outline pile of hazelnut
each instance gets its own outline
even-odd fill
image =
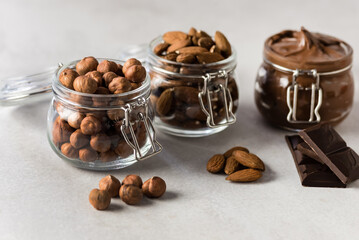
[[[95,209],[99,210],[103,210],[107,209],[111,202],[111,198],[120,197],[122,201],[129,205],[138,205],[141,201],[144,195],[150,198],[159,198],[165,193],[166,189],[166,183],[162,178],[155,176],[149,179],[143,183],[141,177],[137,175],[132,174],[127,176],[123,179],[122,184],[115,176],[109,175],[101,179],[99,183],[99,189],[94,189],[90,192],[89,197],[89,202]]]
[[[85,162],[93,162],[97,160],[104,162],[111,162],[119,158],[125,158],[133,154],[133,150],[125,141],[121,128],[125,117],[123,109],[117,108],[106,110],[99,109],[91,110],[87,108],[88,105],[98,107],[117,106],[122,104],[117,98],[113,98],[112,102],[106,102],[106,96],[101,97],[104,94],[120,94],[138,88],[146,78],[146,70],[138,60],[132,58],[126,61],[123,66],[112,61],[105,60],[99,63],[94,57],[86,57],[76,64],[76,70],[68,68],[64,70],[60,73],[59,80],[63,86],[76,91],[89,94],[89,97],[80,95],[72,94],[71,96],[75,102],[81,99],[86,102],[86,107],[79,107],[69,106],[59,101],[54,102],[58,116],[54,122],[52,132],[52,139],[54,144],[61,152],[65,156],[72,159],[79,159]],[[132,126],[140,147],[144,146],[147,139],[146,129],[143,122],[134,120]],[[133,138],[128,129],[126,131],[129,139]],[[144,109],[137,109],[133,113],[144,112]],[[92,94],[101,94],[99,97]]]
[[[59,77],[61,84],[70,89],[80,92],[92,94],[119,94],[133,90],[139,87],[146,77],[146,71],[141,62],[136,59],[132,58],[126,61],[123,66],[112,61],[104,60],[99,63],[96,58],[90,56],[84,58],[76,64],[76,70],[68,68],[62,71]]]

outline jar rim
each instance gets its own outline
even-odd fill
[[[154,61],[156,62],[160,62],[164,64],[168,64],[173,66],[176,67],[185,67],[194,69],[199,68],[199,69],[208,68],[208,69],[217,67],[223,65],[227,65],[231,63],[235,63],[237,55],[235,48],[231,45],[232,49],[232,54],[228,57],[220,61],[212,63],[204,64],[195,64],[181,63],[173,61],[172,61],[162,58],[154,53],[153,49],[155,45],[163,41],[162,36],[163,35],[160,35],[152,40],[149,44],[148,47],[148,53],[149,59]],[[178,74],[180,73],[172,72],[167,70],[163,70],[168,74]],[[179,74],[182,75],[184,74]]]
[[[146,72],[146,77],[144,81],[142,82],[141,86],[133,90],[127,92],[116,94],[96,94],[84,93],[73,90],[66,87],[62,84],[60,83],[59,78],[61,72],[67,68],[72,68],[69,66],[73,66],[77,64],[77,63],[82,60],[75,60],[61,66],[54,75],[54,77],[52,83],[52,87],[54,91],[55,92],[59,92],[55,90],[61,90],[59,91],[63,92],[80,96],[84,97],[99,98],[103,99],[105,98],[124,97],[139,93],[147,89],[149,89],[151,80],[149,75],[147,71]],[[105,60],[112,61],[118,63],[122,65],[126,62],[125,61],[116,59],[108,58],[96,58],[96,60],[101,61]]]

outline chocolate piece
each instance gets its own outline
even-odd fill
[[[345,188],[346,184],[342,183],[336,175],[325,165],[319,163],[315,160],[304,155],[296,147],[304,141],[297,135],[292,136],[285,136],[286,140],[294,159],[295,164],[303,186],[314,187],[332,187]]]
[[[305,141],[316,154],[331,170],[342,182],[346,184],[359,178],[359,157],[351,148],[347,147],[345,142],[335,130],[331,126],[327,125],[316,125],[316,126],[309,128],[299,132],[300,137]]]
[[[309,146],[309,145],[304,142],[301,143],[297,145],[297,150],[301,152],[303,154],[309,157],[310,158],[311,158],[322,164],[323,164],[323,162]]]

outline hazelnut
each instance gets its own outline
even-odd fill
[[[142,187],[143,192],[147,197],[154,198],[158,198],[162,196],[165,193],[166,189],[166,185],[165,181],[162,178],[155,176],[145,181]]]
[[[97,71],[92,71],[85,74],[85,76],[87,76],[93,79],[98,83],[98,87],[102,86],[103,79],[102,78],[102,73],[101,73]]]
[[[106,134],[101,133],[91,136],[90,144],[93,149],[99,152],[106,152],[110,149],[111,145],[111,141],[110,136],[109,138]]]
[[[89,197],[89,201],[92,206],[96,209],[99,210],[103,210],[107,209],[110,204],[111,200],[110,194],[106,191],[104,190],[94,189],[90,192]]]
[[[96,161],[98,157],[98,153],[94,150],[92,148],[88,147],[89,148],[84,148],[79,150],[79,156],[80,160],[84,161],[85,162],[92,162]]]
[[[98,88],[95,93],[96,94],[100,94],[105,95],[110,94],[109,90],[107,89],[109,88],[103,87],[98,87]]]
[[[68,142],[70,138],[70,136],[74,131],[74,129],[64,120],[59,117],[55,120],[53,127],[52,134],[54,144],[58,147],[59,147],[59,145],[65,142]]]
[[[131,82],[131,90],[132,90],[136,89],[141,86],[141,83],[137,83]]]
[[[123,185],[133,185],[138,187],[141,188],[143,183],[141,177],[137,175],[133,174],[129,175],[127,175],[123,180],[123,182],[122,180]]]
[[[120,109],[112,109],[114,110],[109,110],[108,109],[107,114],[109,118],[109,119],[117,121],[119,121],[125,118],[125,114],[124,110]]]
[[[102,61],[97,67],[97,71],[102,72],[100,73],[113,72],[117,72],[118,68],[118,66],[115,62],[106,60]]]
[[[142,200],[143,196],[142,190],[138,187],[133,185],[122,185],[119,192],[120,198],[127,204],[131,205],[135,205],[139,203]]]
[[[115,77],[111,82],[108,87],[110,91],[111,92],[117,94],[118,94],[130,91],[132,87],[131,84],[126,78],[122,77]]]
[[[64,143],[61,147],[61,151],[65,156],[69,158],[76,159],[79,157],[79,151],[73,147],[70,143]]]
[[[117,72],[116,73],[120,76],[124,76],[124,74],[122,70],[123,66],[121,64],[117,64],[118,68]]]
[[[78,112],[73,112],[73,113],[69,115],[68,120],[68,124],[72,127],[76,129],[79,129],[80,127],[80,125],[82,121],[85,117],[86,116],[82,113]]]
[[[80,75],[77,72],[71,69],[67,68],[68,69],[63,70],[60,75],[59,78],[59,82],[60,80],[61,84],[70,89],[73,89],[73,81]]]
[[[122,71],[125,75],[127,70],[127,69],[132,66],[134,65],[138,65],[142,66],[142,63],[136,59],[135,58],[131,58],[127,60],[124,64],[122,68]]]
[[[139,83],[144,81],[146,77],[146,69],[142,66],[138,65],[134,65],[130,67],[126,70],[125,76],[129,81]]]
[[[92,94],[96,92],[98,85],[98,83],[93,79],[88,76],[80,76],[76,78],[73,83],[74,90],[78,91],[79,92],[88,93]]]
[[[82,148],[89,144],[90,141],[88,136],[83,134],[79,128],[78,130],[77,130],[71,134],[70,138],[70,142],[73,147],[77,149]]]
[[[93,57],[89,56],[91,57],[86,57],[84,58],[76,64],[76,71],[77,71],[79,75],[83,75],[91,71],[95,71],[98,65],[98,61]]]
[[[116,160],[118,156],[113,150],[108,150],[110,151],[100,153],[100,160],[103,162],[109,162],[114,161]]]
[[[83,134],[88,135],[93,135],[101,131],[102,127],[101,122],[95,117],[91,115],[90,115],[86,117],[82,120],[80,127]]]
[[[109,87],[108,86],[114,78],[118,77],[118,75],[116,73],[112,72],[107,72],[103,75],[104,83],[105,81],[105,86]]]
[[[114,150],[116,154],[118,154],[121,158],[125,158],[131,155],[132,153],[133,155],[133,149],[129,146],[125,140],[120,140],[118,144]]]
[[[99,189],[102,190],[106,191],[109,193],[110,197],[115,197],[119,195],[119,190],[121,186],[121,184],[119,180],[115,177],[111,175],[108,175],[100,180],[99,185]]]

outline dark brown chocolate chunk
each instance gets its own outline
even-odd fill
[[[331,126],[327,125],[316,125],[316,126],[309,128],[299,132],[300,137],[308,144],[313,151],[331,170],[344,184],[348,183],[355,180],[359,178],[359,157],[351,148],[347,147],[346,143],[340,136]]]
[[[299,151],[303,154],[317,161],[322,164],[323,164],[323,162],[317,155],[309,146],[309,145],[304,142],[303,142],[297,145],[298,152]]]
[[[301,182],[303,186],[314,187],[330,187],[345,188],[346,184],[342,183],[338,177],[325,165],[319,163],[315,160],[309,157],[302,154],[297,148],[298,144],[304,143],[303,141],[297,134],[292,136],[287,136],[285,137],[291,152],[293,156],[294,160]]]

